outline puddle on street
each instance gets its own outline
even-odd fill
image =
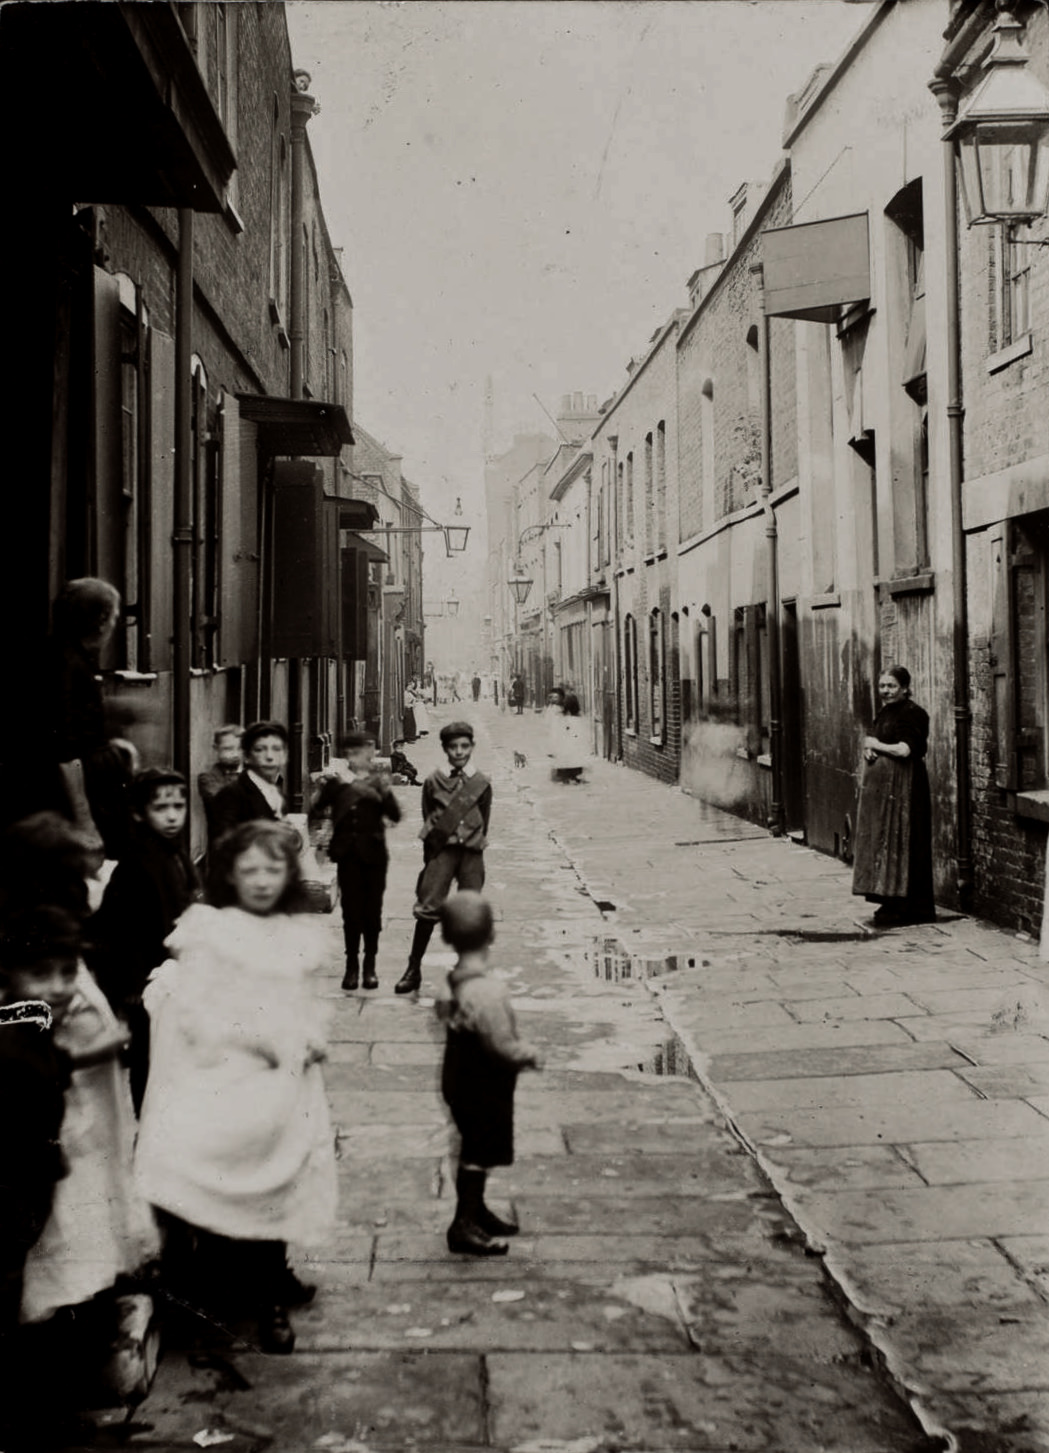
[[[698,960],[697,954],[675,953],[655,956],[629,952],[617,937],[601,937],[596,939],[588,958],[592,959],[595,978],[606,983],[638,982],[682,969],[696,967]]]

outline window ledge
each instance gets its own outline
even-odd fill
[[[127,684],[149,684],[155,682],[158,678],[158,672],[142,672],[125,669],[118,669],[110,673],[112,677]]]
[[[1049,823],[1049,789],[1041,789],[1021,792],[1017,792],[1014,796],[1014,812],[1020,817]]]
[[[654,746],[663,747],[665,743],[663,736],[650,736],[648,740],[650,744]]]
[[[985,366],[988,374],[993,374],[1004,369],[1017,360],[1032,353],[1033,345],[1032,333],[1028,332],[1012,343],[990,355],[986,360]]]
[[[736,757],[744,761],[751,761],[751,754],[748,748],[744,746],[740,746],[736,748],[735,753]]]
[[[935,591],[935,574],[931,570],[880,582],[890,596],[894,597],[909,595],[928,594]]]
[[[841,604],[840,592],[827,592],[812,596],[810,603],[810,609],[815,610],[834,608],[840,608]]]
[[[772,759],[771,754],[763,753],[756,758],[757,766],[770,770],[772,767]]]
[[[637,730],[629,727],[625,727],[624,732],[626,736],[636,739],[638,735]]]

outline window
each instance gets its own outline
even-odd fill
[[[646,436],[644,447],[644,549],[646,556],[655,554],[656,548],[655,503],[654,478],[654,456],[653,435],[650,431]]]
[[[627,615],[624,620],[623,629],[624,697],[625,726],[628,732],[636,734],[638,730],[638,670],[636,621],[632,615]]]
[[[607,562],[605,549],[607,522],[607,503],[606,498],[607,490],[608,468],[607,461],[602,463],[601,483],[596,494],[596,516],[594,546],[594,568],[599,573]]]
[[[746,361],[748,408],[752,417],[760,418],[762,408],[759,330],[756,324],[751,324],[746,335]]]
[[[275,96],[273,110],[270,204],[270,271],[269,284],[271,307],[274,322],[282,324],[287,312],[288,274],[288,168],[286,139],[279,131],[279,105]]]
[[[1049,510],[1004,523],[999,537],[992,541],[994,580],[994,607],[991,662],[994,687],[996,782],[999,787],[1020,791],[1049,787],[1049,747],[1047,743],[1047,718],[1049,714],[1049,637],[1046,624],[1049,572]]]
[[[634,482],[634,459],[633,450],[627,454],[626,461],[626,533],[628,543],[633,544],[635,539],[635,505]]]
[[[666,465],[666,422],[661,420],[657,427],[655,468],[656,482],[656,549],[663,552],[667,547],[667,488]]]
[[[994,290],[992,305],[993,329],[990,349],[994,352],[1022,339],[1031,329],[1030,281],[1031,259],[1034,250],[1029,241],[1029,230],[1025,225],[1015,224],[993,229],[991,236],[992,259],[990,273]]]
[[[231,148],[236,155],[238,136],[238,48],[237,43],[238,5],[229,3],[220,3],[209,7],[214,40],[215,62],[215,77],[214,92],[216,107]],[[227,200],[236,207],[238,203],[238,171],[234,170],[229,182]]]
[[[218,628],[219,544],[220,526],[217,440],[211,428],[207,376],[200,358],[194,358],[192,368],[192,395],[191,408],[193,499],[192,619],[193,666],[201,670],[214,667],[218,656]]]
[[[736,724],[743,724],[745,720],[745,699],[747,694],[746,619],[744,608],[738,606],[733,613],[733,628],[731,644],[730,674],[730,690]]]
[[[702,529],[711,529],[715,520],[715,449],[714,426],[714,382],[709,376],[703,384],[701,395],[702,506]]]
[[[625,505],[625,468],[623,463],[619,463],[617,467],[617,486],[616,541],[617,553],[621,551],[626,541],[626,533],[625,524],[626,520]]]
[[[118,642],[117,655],[123,670],[149,671],[151,529],[148,377],[146,369],[148,318],[136,289],[128,277],[119,279],[121,302],[119,313],[120,381],[120,492],[123,509],[122,574],[120,586],[124,604],[122,643]]]
[[[649,682],[651,737],[653,741],[663,744],[665,732],[665,632],[663,614],[658,609],[651,611],[649,619]]]
[[[752,706],[753,748],[757,753],[768,755],[771,747],[771,738],[769,717],[770,707],[770,663],[766,605],[762,603],[753,608],[755,625],[754,646],[756,660],[755,683]]]
[[[896,545],[895,575],[906,575],[925,568],[929,562],[927,481],[928,477],[925,281],[923,197],[921,180],[915,180],[901,190],[885,210],[893,228],[888,238],[893,295],[890,305],[890,344],[899,361],[897,378],[908,399],[895,409],[893,456],[900,461],[893,471],[894,536]]]

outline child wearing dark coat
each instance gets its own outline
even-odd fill
[[[366,733],[352,733],[341,744],[349,775],[328,777],[310,811],[311,819],[330,808],[334,827],[327,853],[337,867],[345,946],[345,969],[341,987],[348,992],[357,990],[360,974],[359,953],[363,937],[363,986],[367,991],[378,987],[376,965],[388,861],[384,821],[400,822],[401,810],[388,779],[373,769],[375,739]]]
[[[138,773],[130,786],[134,821],[128,851],[116,866],[89,930],[93,945],[90,963],[113,1009],[126,1023],[132,1037],[127,1059],[135,1113],[140,1110],[145,1089],[149,1056],[149,1017],[142,1005],[142,994],[151,972],[169,957],[165,942],[181,914],[201,896],[199,879],[186,842],[188,790],[185,778],[173,769],[150,768]]]
[[[448,898],[441,909],[442,937],[458,952],[458,961],[448,977],[451,999],[438,1007],[448,1026],[442,1072],[442,1092],[461,1137],[455,1218],[447,1233],[447,1245],[452,1252],[482,1256],[507,1254],[506,1237],[517,1233],[518,1223],[498,1217],[484,1202],[486,1178],[491,1168],[513,1163],[513,1100],[518,1073],[524,1068],[542,1069],[539,1051],[519,1038],[508,989],[488,974],[488,951],[494,939],[493,911],[479,893],[465,890]]]
[[[418,770],[403,750],[405,743],[403,737],[393,741],[390,757],[390,770],[394,774],[404,777],[409,785],[418,785]]]

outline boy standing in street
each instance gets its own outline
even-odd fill
[[[420,989],[422,960],[453,882],[461,889],[480,891],[484,883],[484,852],[491,812],[492,792],[491,782],[473,765],[474,733],[470,723],[455,720],[441,728],[440,741],[448,760],[448,769],[434,771],[423,783],[421,798],[423,825],[419,835],[423,841],[424,867],[417,884],[417,894],[413,912],[416,922],[408,964],[395,989],[396,994],[409,994]]]
[[[451,1252],[480,1256],[504,1255],[509,1248],[503,1238],[518,1233],[517,1222],[500,1218],[484,1202],[485,1185],[489,1169],[513,1163],[513,1102],[517,1076],[523,1068],[541,1069],[539,1051],[519,1038],[506,985],[489,976],[488,953],[495,936],[491,907],[478,893],[467,891],[450,896],[440,912],[444,939],[458,952],[458,961],[447,978],[452,997],[439,1007],[448,1029],[442,1071],[442,1091],[462,1140],[456,1180],[457,1202],[454,1220],[446,1236]]]
[[[375,740],[365,733],[352,733],[343,740],[342,749],[350,776],[329,776],[310,810],[311,819],[330,807],[334,826],[327,854],[337,866],[345,945],[345,971],[341,987],[347,991],[357,990],[360,973],[358,954],[363,937],[363,989],[377,989],[376,963],[388,862],[384,818],[395,823],[401,819],[401,810],[388,780],[373,769]]]

